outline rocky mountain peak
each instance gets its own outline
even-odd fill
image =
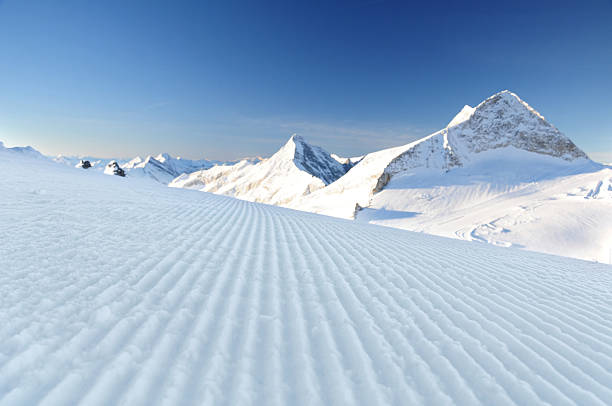
[[[477,153],[489,150],[511,146],[515,148],[561,158],[569,161],[580,158],[588,158],[586,154],[534,109],[512,92],[505,90],[486,99],[478,105],[467,119],[448,129],[450,144],[456,146],[465,153]]]
[[[345,167],[321,147],[312,145],[306,142],[304,138],[294,133],[284,146],[275,154],[269,159],[274,160],[290,160],[300,169],[320,179],[326,184],[333,182],[346,173]]]

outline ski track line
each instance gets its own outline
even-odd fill
[[[246,234],[238,232],[244,225],[243,221],[247,221],[250,226],[257,220],[247,215],[248,202],[242,202],[239,209],[240,216],[225,233],[224,240],[228,245],[223,244],[219,247],[212,247],[217,251],[219,280],[206,291],[206,300],[194,313],[196,317],[190,330],[192,336],[197,337],[195,342],[190,342],[185,349],[186,356],[191,355],[190,372],[181,382],[185,399],[194,399],[193,393],[198,385],[203,384],[208,390],[213,382],[205,382],[202,378],[203,372],[212,367],[214,359],[224,358],[225,354],[218,353],[216,346],[220,330],[233,323],[233,318],[228,316],[228,311],[235,311],[236,301],[234,297],[244,283],[244,270],[240,270],[235,266],[241,255]],[[175,392],[181,392],[178,388]],[[151,401],[156,398],[152,397]]]
[[[311,344],[308,340],[308,334],[305,320],[301,290],[296,272],[307,272],[307,267],[304,258],[289,254],[293,251],[289,247],[296,247],[293,231],[284,220],[286,217],[274,216],[273,220],[275,229],[279,231],[279,242],[284,249],[279,249],[279,261],[280,267],[283,272],[283,283],[281,289],[283,300],[282,312],[286,346],[285,353],[288,371],[292,371],[291,382],[287,385],[294,391],[287,391],[284,404],[322,404],[323,401],[320,396],[321,390],[310,354],[312,354]]]
[[[255,394],[255,385],[252,378],[259,372],[255,359],[259,343],[258,328],[258,323],[266,293],[262,287],[261,277],[265,271],[263,255],[256,256],[246,251],[242,262],[249,260],[255,261],[250,264],[252,268],[249,274],[249,282],[245,285],[247,292],[241,292],[246,295],[244,307],[246,315],[238,330],[233,336],[231,359],[228,363],[229,367],[222,371],[223,375],[221,382],[221,393],[225,393],[228,397],[226,403],[221,399],[217,400],[219,404],[225,403],[231,405],[249,404]],[[257,235],[253,241],[249,240],[253,245],[254,252],[264,252],[266,237],[265,233],[266,227],[260,227],[252,230],[252,235]],[[266,214],[257,210],[261,216]],[[228,373],[235,370],[233,374]]]
[[[312,365],[318,379],[313,383],[320,389],[324,404],[340,404],[348,402],[355,403],[355,399],[347,389],[351,385],[344,374],[340,352],[330,330],[329,321],[324,315],[325,308],[321,299],[319,291],[313,287],[316,283],[313,277],[313,269],[321,266],[317,258],[310,255],[306,256],[302,250],[305,243],[295,239],[300,229],[296,229],[295,224],[279,216],[279,221],[283,230],[286,230],[286,238],[293,242],[297,241],[291,248],[292,259],[294,263],[299,263],[299,268],[293,274],[298,281],[298,294],[300,298],[300,312],[303,316],[304,327],[307,328],[306,345],[313,350],[307,365]]]
[[[413,321],[402,316],[407,313],[405,308],[401,307],[382,286],[388,282],[372,277],[367,266],[356,260],[357,252],[354,257],[350,255],[343,257],[343,260],[352,262],[346,268],[358,271],[353,274],[353,278],[360,278],[361,285],[354,285],[353,292],[363,304],[364,308],[370,315],[374,330],[397,333],[392,337],[387,337],[379,333],[380,338],[396,352],[401,351],[401,355],[394,355],[395,363],[402,371],[398,376],[404,375],[406,383],[411,383],[413,387],[418,388],[419,392],[412,395],[406,394],[417,403],[420,398],[421,402],[428,397],[434,397],[434,404],[451,404],[450,399],[440,387],[440,383],[435,379],[430,379],[435,376],[425,361],[415,350],[406,336],[402,332],[415,326]],[[410,366],[400,364],[396,359],[400,359],[405,362],[411,362]],[[397,401],[402,404],[401,396]],[[368,295],[371,291],[375,295]],[[351,276],[349,272],[347,279]],[[369,260],[365,260],[366,265]],[[363,333],[363,329],[359,330]]]
[[[168,403],[177,403],[186,404],[189,399],[182,399],[182,393],[186,392],[187,378],[186,372],[190,369],[189,359],[193,357],[196,348],[192,346],[188,347],[184,347],[186,351],[179,352],[175,360],[171,365],[180,365],[179,369],[185,372],[174,378],[170,377],[166,380],[172,383],[166,387],[169,389],[163,393],[159,398],[164,400]],[[228,233],[228,238],[231,240],[236,234],[240,235],[238,247],[243,248],[248,252],[252,243],[252,239],[257,227],[249,213],[253,208],[249,206],[247,202],[242,202],[242,206],[241,210],[245,214],[246,222],[237,221]],[[240,285],[235,289],[238,289],[238,296],[242,297],[248,294],[246,287],[252,279],[252,273],[241,272],[236,278],[240,280]],[[233,248],[226,255],[239,263],[233,265],[233,269],[245,269],[247,256],[241,254]],[[224,325],[231,329],[235,324],[234,319]],[[238,300],[235,306],[244,306],[244,301]],[[205,308],[202,307],[199,313],[206,312]],[[226,371],[217,371],[218,376]],[[190,327],[194,328],[197,323],[192,323]],[[233,335],[227,339],[234,339]],[[244,240],[247,245],[242,245]],[[192,330],[186,329],[191,334]],[[218,352],[217,347],[214,352]],[[247,230],[247,232],[240,231]]]
[[[182,318],[175,314],[172,319],[168,322],[166,330],[170,330],[168,334],[158,335],[153,343],[150,356],[135,378],[131,390],[125,392],[122,398],[118,399],[116,403],[131,404],[151,404],[155,401],[161,402],[163,399],[159,392],[164,386],[165,382],[180,379],[176,376],[163,376],[173,370],[172,366],[181,364],[185,358],[189,358],[193,351],[193,344],[190,339],[196,322],[203,310],[205,300],[209,299],[209,289],[213,289],[219,282],[222,272],[210,270],[205,271],[198,266],[207,264],[212,260],[218,258],[218,254],[214,248],[228,244],[231,239],[233,227],[244,218],[244,211],[226,211],[226,214],[219,223],[219,229],[208,230],[206,233],[214,237],[209,241],[201,240],[198,246],[205,246],[209,249],[197,252],[207,252],[197,260],[192,266],[195,272],[200,272],[199,277],[191,284],[192,288],[189,292],[183,295],[183,299],[179,305],[181,306]],[[183,339],[176,337],[180,332],[185,332]],[[176,371],[183,371],[185,367],[176,367]],[[191,305],[185,307],[185,302]]]
[[[329,299],[323,303],[330,303],[339,304],[337,313],[340,313],[336,317],[342,319],[334,321],[334,323],[347,325],[348,331],[352,331],[353,329],[349,316],[343,307],[340,300],[335,291],[328,292]],[[316,254],[308,257],[318,259],[315,264],[311,259],[309,265],[304,271],[312,275],[317,274],[319,278],[324,278],[326,287],[332,285],[328,274],[321,274],[321,270],[325,269],[328,261],[318,263],[323,257]],[[312,250],[313,246],[308,238],[309,236],[304,236],[303,223],[285,223],[285,226],[280,228],[289,230],[291,235],[300,235],[302,238],[302,242],[294,245],[302,247],[307,246]],[[375,376],[360,376],[355,378],[367,382],[367,385],[372,387],[372,391],[373,400],[368,397],[362,398],[360,396],[358,402],[364,402],[368,403],[374,401],[380,403],[378,392],[375,388],[373,380],[375,380]],[[364,362],[364,358],[363,349],[359,346],[351,352],[355,354],[355,357],[359,356],[360,360],[352,361],[348,355],[345,349],[354,346],[346,344],[338,344],[335,346],[343,352],[342,358],[353,362]],[[299,252],[303,255],[298,256],[304,259],[302,262],[307,263],[303,250]],[[351,375],[356,368],[351,366]],[[341,339],[333,337],[337,343]],[[311,251],[316,253],[316,250]]]
[[[351,273],[346,272],[347,268],[339,264],[350,250],[335,251],[340,255],[333,256],[324,249],[316,239],[312,239],[318,255],[325,258],[328,263],[334,265],[323,269],[340,272],[334,279],[335,273],[329,271],[330,279],[334,278],[332,285],[337,298],[350,321],[351,328],[356,329],[361,336],[358,341],[365,357],[362,362],[372,364],[372,357],[378,354],[386,354],[387,356],[379,356],[375,359],[381,366],[375,369],[379,375],[386,375],[370,378],[376,381],[375,385],[385,389],[386,394],[384,403],[391,403],[388,397],[391,393],[390,388],[395,388],[394,399],[393,403],[399,404],[400,399],[404,402],[415,403],[419,397],[401,381],[393,378],[402,375],[401,366],[389,354],[393,348],[385,336],[381,334],[379,323],[388,319],[388,315],[384,315],[378,323],[366,306],[358,297],[356,292],[363,288],[363,281],[359,279],[357,283],[352,282]],[[303,223],[301,228],[314,234],[317,230],[313,227]],[[384,378],[385,383],[377,382]],[[335,248],[332,241],[330,248]],[[392,370],[396,374],[389,374]]]
[[[214,349],[210,353],[215,355],[220,353],[226,362],[211,362],[210,367],[206,362],[202,362],[202,380],[207,390],[223,392],[220,388],[209,384],[221,382],[227,379],[227,374],[234,370],[230,365],[235,365],[239,359],[236,353],[245,348],[235,343],[244,337],[245,321],[239,316],[248,312],[255,297],[255,290],[259,289],[259,281],[255,282],[257,271],[247,269],[255,241],[254,236],[262,229],[259,224],[260,216],[248,215],[249,223],[244,225],[245,231],[235,230],[242,237],[246,237],[244,244],[238,244],[239,248],[245,249],[242,253],[236,252],[236,262],[232,267],[243,271],[235,278],[240,279],[240,284],[235,287],[234,294],[227,296],[232,299],[228,306],[235,308],[228,320],[223,326],[226,340],[221,336],[216,344],[208,343]],[[185,397],[181,394],[190,392],[188,380],[184,379],[174,389],[174,395],[169,403],[192,404],[197,396]],[[255,207],[245,202],[245,206],[249,212],[258,211]],[[218,400],[210,404],[219,404]],[[226,344],[227,347],[219,348]]]
[[[323,400],[325,404],[356,404],[359,398],[352,389],[353,385],[346,371],[340,350],[332,331],[332,327],[326,311],[326,307],[317,284],[318,280],[313,275],[314,267],[321,266],[315,258],[314,262],[312,255],[305,255],[305,252],[312,253],[309,249],[308,241],[304,241],[299,229],[295,228],[294,224],[287,222],[288,227],[297,242],[296,248],[300,247],[299,251],[294,253],[299,263],[303,264],[304,271],[299,273],[299,285],[302,292],[303,307],[307,326],[309,326],[308,337],[313,352],[312,356],[318,376],[318,386],[323,390]]]
[[[260,385],[262,389],[254,396],[254,404],[282,405],[282,398],[284,394],[284,389],[281,377],[286,369],[282,361],[279,325],[280,316],[278,282],[279,278],[278,255],[278,235],[270,215],[265,215],[263,225],[267,236],[266,240],[271,242],[267,247],[262,269],[264,270],[261,281],[262,289],[265,294],[262,299],[257,320],[257,330],[260,342],[264,343],[255,354],[256,373],[251,375],[255,380],[254,384]]]
[[[315,283],[322,301],[325,318],[334,327],[331,331],[333,340],[340,354],[340,359],[343,365],[343,369],[349,373],[353,387],[353,391],[357,396],[356,402],[366,404],[377,404],[386,403],[375,371],[372,367],[372,361],[364,349],[362,341],[355,329],[354,323],[343,304],[330,277],[329,271],[334,271],[334,263],[319,250],[316,239],[306,228],[299,227],[297,232],[301,234],[305,245],[304,252],[311,252],[311,256],[321,260],[321,266],[313,267],[311,272],[315,279]]]

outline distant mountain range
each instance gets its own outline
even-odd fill
[[[483,241],[502,246],[513,246],[592,260],[609,261],[612,248],[612,168],[589,160],[586,154],[535,110],[512,92],[503,91],[488,98],[475,107],[465,106],[444,129],[405,145],[375,152],[350,160],[340,158],[305,142],[303,138],[294,136],[272,157],[255,165],[239,164],[208,169],[181,176],[170,183],[171,187],[188,188],[328,215],[468,240]],[[300,153],[312,150],[317,154]],[[345,164],[342,168],[332,161]]]
[[[253,164],[242,162],[235,165],[226,165],[181,176],[170,183],[170,187],[181,187],[228,195],[243,199],[264,203],[288,206],[298,198],[312,193],[317,190],[321,189],[341,178],[351,166],[334,158],[322,148],[308,144],[301,136],[293,135],[289,140],[279,151],[269,158]]]
[[[178,157],[173,157],[166,153],[161,153],[155,156],[150,155],[143,159],[139,156],[130,160],[111,158],[100,158],[88,156],[67,156],[59,155],[52,158],[55,161],[69,166],[81,168],[81,161],[89,161],[91,165],[90,170],[104,172],[106,167],[113,162],[116,162],[126,173],[128,177],[135,177],[151,179],[163,184],[167,184],[180,175],[183,174],[211,168],[216,165],[231,164],[236,162],[229,162],[209,160],[191,160]],[[251,163],[257,159],[250,159]]]
[[[167,154],[129,160],[116,160],[127,176],[149,179],[177,188],[185,188],[226,195],[242,199],[355,220],[462,239],[488,242],[496,245],[521,247],[551,253],[607,262],[612,255],[612,167],[592,162],[586,154],[535,110],[511,91],[503,91],[488,98],[475,107],[466,106],[441,130],[408,144],[370,153],[362,157],[343,158],[308,143],[300,136],[294,135],[270,158],[225,162],[174,158]],[[89,157],[58,157],[54,161],[77,167],[82,158],[89,160],[93,171],[102,171],[110,161]],[[36,154],[36,150],[26,147],[14,152]]]

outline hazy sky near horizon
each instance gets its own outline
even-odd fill
[[[191,158],[229,159],[274,153],[294,132],[338,155],[351,156],[412,141],[444,127],[465,104],[474,105],[503,88],[514,91],[594,158],[612,162],[612,0],[479,2],[323,1],[84,1],[0,0],[0,139],[8,145],[32,145],[46,154],[87,155],[106,157],[129,157],[162,151]]]

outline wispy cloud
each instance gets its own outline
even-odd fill
[[[263,130],[273,134],[288,136],[295,133],[305,136],[310,141],[325,147],[333,152],[358,155],[389,147],[405,144],[434,132],[436,129],[405,125],[386,125],[375,123],[339,122],[341,123],[317,122],[302,120],[289,120],[278,118],[244,118],[245,124],[254,129],[259,133]],[[278,140],[278,136],[274,137],[265,136],[262,142]]]
[[[168,101],[161,101],[153,103],[146,105],[140,108],[141,111],[149,111],[159,109],[168,106],[172,104],[172,102]]]

